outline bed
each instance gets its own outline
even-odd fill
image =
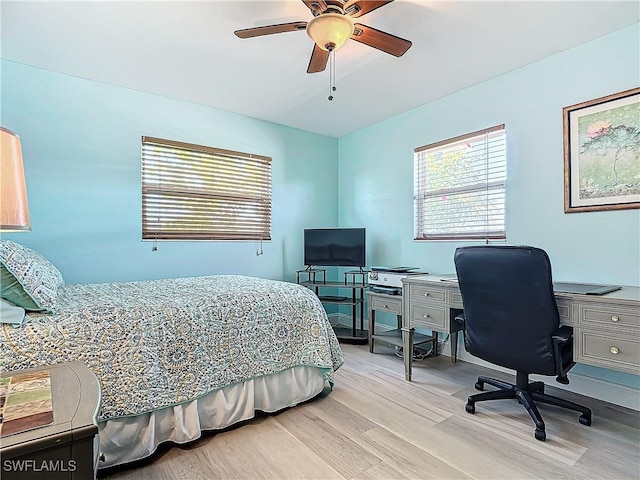
[[[163,442],[185,443],[197,439],[203,431],[223,428],[253,417],[256,411],[274,412],[311,399],[333,384],[333,374],[343,363],[342,353],[321,303],[313,292],[297,284],[244,276],[226,275],[104,284],[66,285],[59,270],[38,253],[17,243],[2,239],[0,243],[0,259],[2,299],[2,330],[0,346],[0,364],[5,371],[81,360],[98,376],[102,389],[102,407],[99,419],[100,451],[104,459],[98,468],[112,467],[147,457]],[[23,321],[8,312],[7,308],[25,309]]]

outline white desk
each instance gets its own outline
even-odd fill
[[[573,326],[574,331],[574,362],[612,369],[634,374],[640,374],[640,287],[625,287],[620,290],[600,296],[564,293],[556,292],[556,299],[562,324]],[[415,275],[403,279],[403,293],[402,324],[404,352],[411,352],[412,338],[415,327],[423,327],[432,331],[451,334],[451,360],[456,361],[459,328],[454,319],[462,310],[462,299],[457,282],[442,280],[449,278],[435,275]],[[405,378],[411,381],[412,355],[404,355]]]

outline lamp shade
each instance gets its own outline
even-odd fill
[[[0,127],[0,231],[27,231],[31,230],[23,163],[20,141],[17,135],[4,127]]]
[[[312,19],[308,24],[306,30],[310,38],[322,49],[327,51],[339,49],[353,33],[354,27],[350,17],[336,13],[324,13]]]

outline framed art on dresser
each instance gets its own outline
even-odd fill
[[[564,174],[564,195],[565,213],[640,208],[640,87],[628,90],[563,108]]]

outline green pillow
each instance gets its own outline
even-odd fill
[[[12,303],[29,311],[53,313],[57,302],[58,290],[65,285],[60,271],[44,257],[37,252],[27,247],[12,241],[0,239],[0,289],[1,297]]]
[[[46,309],[40,307],[36,301],[26,292],[20,283],[11,272],[9,272],[3,264],[0,264],[0,282],[1,298],[26,310],[38,312],[46,311]]]

